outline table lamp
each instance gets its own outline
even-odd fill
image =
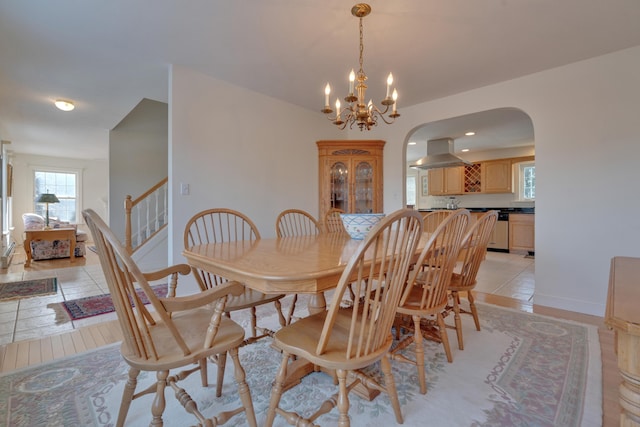
[[[38,203],[45,203],[46,205],[46,223],[45,227],[46,229],[50,228],[49,225],[49,203],[58,203],[60,202],[56,195],[52,193],[44,193],[40,195],[36,201]]]

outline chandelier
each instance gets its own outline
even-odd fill
[[[371,7],[364,3],[358,3],[351,10],[352,15],[359,18],[359,49],[359,70],[356,74],[352,68],[349,77],[349,93],[344,99],[348,104],[341,110],[340,100],[336,98],[336,114],[332,117],[333,110],[329,104],[329,97],[332,90],[328,82],[325,88],[325,106],[321,111],[326,114],[328,119],[341,129],[345,128],[348,124],[351,129],[356,123],[361,131],[370,129],[377,124],[379,119],[388,124],[393,123],[400,115],[397,111],[397,105],[396,101],[398,96],[396,89],[391,93],[391,86],[394,82],[391,72],[387,79],[386,96],[381,102],[383,109],[378,108],[371,100],[365,105],[367,84],[365,84],[367,77],[363,68],[363,18],[371,13]],[[391,107],[391,112],[385,117]],[[354,85],[356,93],[354,95]]]

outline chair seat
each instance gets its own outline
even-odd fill
[[[454,291],[462,292],[470,290],[474,288],[478,280],[474,280],[470,285],[466,286],[462,284],[463,280],[463,276],[457,273],[453,273],[449,287],[449,290]]]
[[[285,294],[267,294],[245,287],[244,293],[238,296],[230,296],[225,307],[225,312],[231,312],[241,310],[276,301],[283,298]]]
[[[303,318],[276,332],[274,342],[277,347],[289,353],[294,354],[320,366],[331,369],[340,369],[353,370],[360,369],[369,365],[388,351],[392,344],[393,336],[389,333],[387,342],[376,352],[360,358],[350,360],[345,357],[346,353],[352,310],[348,309],[340,309],[337,313],[327,348],[324,354],[318,355],[316,351],[326,317],[327,311]],[[358,342],[358,333],[351,329],[354,334],[353,342]]]
[[[245,332],[242,327],[229,318],[222,316],[219,328],[212,347],[203,349],[203,339],[207,332],[211,319],[213,308],[203,308],[186,312],[176,312],[171,318],[191,352],[186,356],[176,344],[175,340],[165,325],[150,326],[151,333],[157,353],[163,356],[157,360],[139,358],[130,354],[127,346],[123,343],[121,350],[124,359],[132,366],[142,370],[158,370],[168,370],[181,367],[188,363],[195,363],[209,356],[225,352],[230,348],[236,347],[242,344]]]
[[[447,301],[446,294],[441,302],[430,307],[423,309],[420,308],[422,303],[423,287],[419,285],[413,285],[405,303],[397,308],[397,313],[407,315],[426,315],[438,313],[446,307]]]

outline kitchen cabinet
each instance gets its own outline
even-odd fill
[[[449,168],[428,169],[428,193],[433,196],[440,195],[458,195],[463,193],[464,177],[464,167],[453,167]]]
[[[535,214],[509,214],[509,251],[520,251],[535,252]]]
[[[379,140],[323,140],[317,142],[319,157],[319,218],[323,218],[328,210],[332,208],[340,209],[348,213],[381,213],[383,209],[383,150],[385,141]]]
[[[512,192],[512,159],[501,159],[499,160],[485,161],[481,163],[481,193],[508,193]]]

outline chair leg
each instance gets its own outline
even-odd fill
[[[385,385],[387,393],[388,394],[395,414],[396,420],[398,424],[403,424],[403,419],[398,396],[394,378],[392,373],[392,369],[390,361],[389,355],[387,355],[381,359],[381,368],[385,378]]]
[[[257,323],[256,308],[257,307],[253,306],[250,309],[250,318],[251,326],[250,325],[251,332],[251,336],[256,338],[257,334]]]
[[[350,427],[350,419],[348,414],[349,406],[349,402],[347,384],[347,375],[348,371],[339,368],[336,372],[338,379],[339,392],[338,394],[337,407],[339,412],[338,425],[340,427]]]
[[[286,322],[287,325],[291,324],[293,317],[298,296],[299,295],[295,294],[293,296],[292,303],[290,307],[286,321],[287,323]]]
[[[216,391],[216,397],[220,397],[222,393],[223,382],[224,378],[224,373],[226,365],[226,357],[227,355],[226,352],[218,355],[216,360],[217,364],[217,368]]]
[[[206,359],[202,359],[198,362],[200,367],[201,382],[203,387],[207,387],[208,385],[208,374],[207,363],[207,359],[205,358]]]
[[[464,350],[464,347],[462,331],[462,324],[460,314],[459,297],[458,292],[452,292],[452,300],[454,315],[455,328],[458,342],[458,346],[460,350]]]
[[[282,356],[282,360],[272,388],[269,407],[264,426],[267,427],[271,427],[275,419],[276,409],[278,408],[283,391],[286,377],[290,354],[283,351]]]
[[[446,327],[442,313],[437,313],[436,316],[437,322],[439,329],[440,333],[440,337],[445,351],[448,362],[452,363],[453,360],[452,355],[450,348],[448,336],[446,329]]]
[[[471,290],[470,290],[468,291],[467,292],[467,297],[470,305],[470,309],[473,317],[477,332],[481,330],[480,325],[478,314],[473,295]]]
[[[424,361],[424,356],[423,337],[421,333],[421,329],[420,325],[421,317],[416,315],[412,316],[414,324],[414,336],[416,359],[416,364],[418,372],[418,377],[420,388],[420,394],[427,394],[426,379],[426,375]]]
[[[128,372],[128,379],[124,389],[121,403],[116,424],[117,427],[121,427],[124,426],[124,422],[125,420],[134,395],[137,384],[137,378],[141,370],[131,367]]]
[[[252,427],[257,427],[257,424],[250,391],[247,383],[246,382],[246,374],[240,362],[238,354],[238,348],[234,348],[229,351],[234,364],[234,375],[238,388],[239,396],[243,405],[248,425]]]
[[[166,407],[165,392],[169,370],[165,371],[158,371],[157,374],[156,395],[152,404],[151,412],[152,414],[152,420],[149,427],[159,427],[163,426],[162,415]]]

